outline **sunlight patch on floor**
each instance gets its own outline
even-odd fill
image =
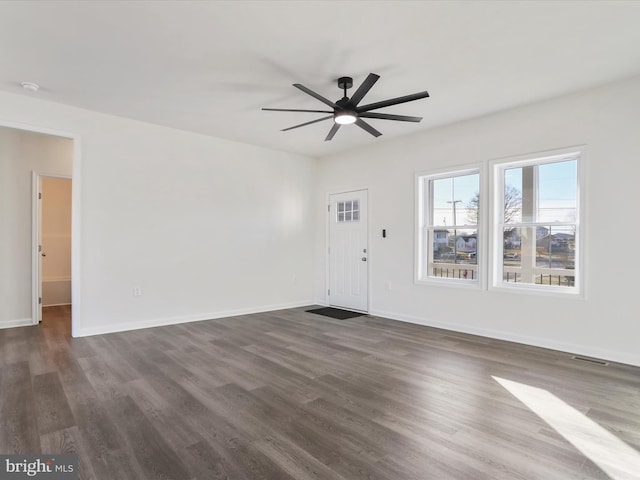
[[[640,453],[592,420],[551,393],[546,390],[498,377],[491,377],[542,419],[606,473],[613,480],[640,479]]]

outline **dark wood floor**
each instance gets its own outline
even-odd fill
[[[574,360],[568,354],[366,316],[347,320],[335,320],[296,309],[76,339],[70,338],[68,307],[48,308],[41,326],[0,330],[0,453],[78,453],[81,479],[252,479],[467,479],[567,479],[640,478],[640,377],[640,368],[614,364],[607,367]],[[556,401],[575,414],[533,412],[538,404],[553,411]],[[601,451],[595,456],[576,436],[588,437]],[[602,439],[589,428],[604,429]],[[553,425],[560,414],[566,425]]]

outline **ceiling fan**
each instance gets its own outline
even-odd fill
[[[375,137],[383,135],[362,119],[380,119],[420,123],[423,117],[418,117],[370,112],[374,110],[429,97],[428,91],[426,91],[360,106],[358,105],[380,77],[371,72],[364,81],[350,98],[347,97],[347,90],[353,86],[353,79],[349,77],[342,77],[338,79],[338,87],[344,91],[344,97],[334,102],[300,84],[292,84],[297,88],[332,108],[333,110],[284,109],[272,108],[262,108],[263,111],[328,113],[331,115],[290,127],[281,131],[286,131],[330,119],[335,121],[324,141],[330,141],[342,125],[355,124]]]

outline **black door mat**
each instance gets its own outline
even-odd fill
[[[342,320],[346,319],[353,318],[365,315],[365,313],[356,312],[350,311],[329,307],[323,307],[305,311],[308,312],[313,313],[333,318]]]

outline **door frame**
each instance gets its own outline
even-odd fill
[[[367,200],[367,230],[366,234],[367,240],[367,303],[366,314],[371,311],[371,286],[372,255],[371,228],[370,224],[371,214],[371,190],[367,185],[359,187],[334,189],[326,191],[325,200],[325,251],[325,275],[324,304],[330,306],[330,299],[328,293],[330,286],[330,241],[331,213],[328,207],[331,201],[330,197],[333,195],[361,191],[365,192]]]
[[[72,175],[72,205],[71,209],[72,219],[71,260],[72,264],[71,273],[72,318],[71,323],[71,334],[73,338],[80,335],[82,323],[81,312],[81,233],[81,206],[81,180],[82,176],[81,149],[81,135],[40,126],[5,120],[0,117],[0,126],[30,132],[45,134],[69,139],[73,141]],[[34,263],[32,258],[32,313],[32,321],[37,318],[37,308],[33,310],[34,304],[38,302],[37,289],[34,295],[34,285],[37,287],[33,274]],[[35,233],[32,227],[32,250],[37,250],[37,236],[34,242]],[[35,249],[33,246],[36,242]]]
[[[71,185],[73,190],[73,176],[32,171],[32,324],[36,325],[42,320],[42,263],[41,248],[42,242],[42,201],[41,197],[42,187],[42,180],[45,178],[67,179],[72,181]],[[73,275],[72,273],[71,284],[73,290]],[[71,241],[73,245],[73,232],[72,230]]]

